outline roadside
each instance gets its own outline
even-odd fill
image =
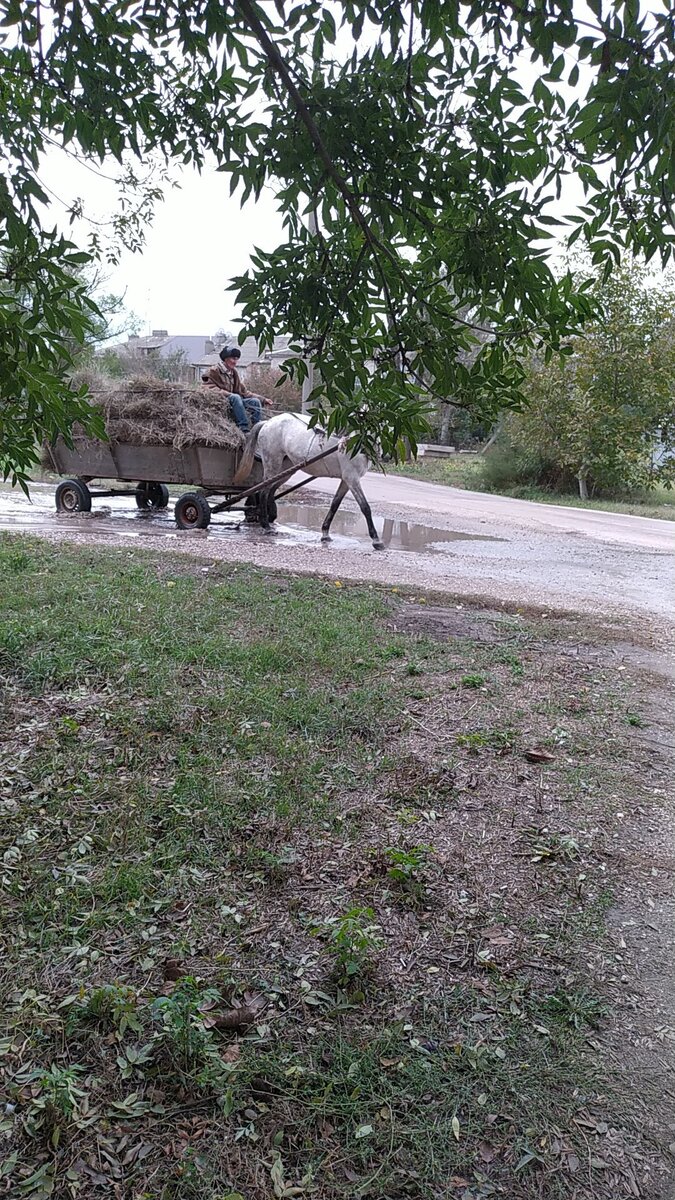
[[[8,1147],[0,1185],[8,1195],[156,1196],[171,1200],[310,1195],[320,1200],[402,1196],[411,1200],[666,1197],[670,1168],[672,995],[647,965],[663,955],[674,862],[662,850],[670,732],[663,689],[628,630],[449,605],[419,590],[412,596],[131,547],[74,546],[1,536],[0,659],[5,679],[0,787],[6,827],[2,883],[9,914],[1,978],[8,1027],[1,1060],[10,1106],[1,1124]]]
[[[62,543],[159,547],[220,562],[244,562],[334,579],[423,588],[454,596],[461,601],[484,598],[488,602],[581,613],[604,613],[623,621],[627,612],[636,614],[644,628],[660,638],[671,613],[675,581],[672,525],[615,514],[590,513],[444,488],[433,484],[370,473],[364,481],[387,552],[373,552],[363,522],[354,504],[346,500],[336,519],[334,542],[322,546],[318,532],[335,485],[326,480],[313,480],[300,502],[281,505],[277,536],[267,537],[256,528],[214,520],[207,531],[179,533],[170,513],[139,513],[132,499],[106,500],[89,519],[81,515],[56,517],[52,488],[35,485],[32,505],[19,493],[0,495],[0,527],[34,534]]]
[[[552,493],[533,486],[523,486],[495,491],[483,485],[483,460],[480,454],[460,452],[443,458],[425,457],[417,461],[387,468],[389,473],[458,488],[546,504],[607,512],[613,512],[664,520],[675,521],[675,491],[660,486],[642,496],[623,500],[593,499],[582,501],[578,495]]]

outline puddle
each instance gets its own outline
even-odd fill
[[[173,516],[173,498],[168,509],[156,512],[139,510],[133,497],[118,496],[94,497],[91,513],[57,514],[55,507],[53,486],[32,484],[30,501],[19,491],[0,491],[0,529],[15,530],[19,527],[27,533],[59,529],[71,529],[84,534],[136,538],[151,536],[167,538],[206,536],[206,531],[183,531],[177,529]],[[224,513],[208,532],[229,534],[240,527],[239,515],[228,518]]]
[[[91,514],[56,515],[54,503],[54,487],[36,484],[31,487],[31,502],[19,491],[0,491],[0,529],[22,528],[29,533],[64,527],[83,533],[134,538],[145,537],[231,537],[240,529],[240,536],[258,540],[265,537],[257,527],[244,525],[239,514],[219,514],[206,531],[185,532],[177,530],[173,517],[173,506],[162,512],[138,511],[133,497],[115,496],[94,498]],[[408,552],[442,553],[450,543],[461,541],[497,542],[503,539],[487,535],[471,534],[375,516],[375,525],[385,547]],[[328,498],[325,503],[280,503],[276,544],[317,543],[329,504]],[[365,521],[361,514],[345,510],[337,513],[331,527],[332,549],[354,548],[370,542]]]
[[[505,540],[494,536],[471,534],[374,516],[374,522],[385,547],[406,551],[434,553],[442,552],[444,544],[459,541],[478,541],[493,542]],[[282,502],[279,507],[279,520],[283,527],[320,532],[328,507],[305,504],[287,504]],[[331,525],[331,535],[336,542],[339,537],[364,539],[369,540],[366,522],[362,515],[346,511],[338,511]]]

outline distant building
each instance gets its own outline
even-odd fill
[[[289,346],[291,339],[287,337],[276,337],[272,348],[262,351],[254,338],[247,338],[239,347],[241,354],[238,364],[238,370],[244,371],[251,366],[271,367],[279,364],[292,355]],[[200,360],[193,364],[196,371],[196,378],[201,379],[201,374],[220,359],[218,349],[214,346],[212,351],[206,352]]]
[[[186,378],[199,382],[204,371],[218,361],[218,352],[221,347],[213,338],[204,336],[170,335],[167,330],[153,330],[149,336],[129,335],[127,342],[106,348],[106,353],[116,354],[123,358],[143,360],[145,368],[152,359],[167,359],[182,355]],[[279,363],[289,356],[290,337],[277,337],[271,350],[262,351],[254,338],[247,338],[240,346],[241,356],[238,369],[243,370],[252,365],[271,366]]]

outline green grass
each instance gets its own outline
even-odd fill
[[[628,499],[597,499],[581,500],[578,495],[553,493],[533,486],[520,486],[501,490],[498,494],[536,502],[595,510],[607,511],[675,521],[675,492],[662,486],[657,487],[642,496]],[[480,454],[455,454],[445,459],[422,459],[418,461],[387,468],[388,472],[463,489],[492,493],[493,489],[483,483],[482,460]]]
[[[553,833],[533,833],[529,781],[518,798],[514,789],[515,755],[550,731],[542,700],[564,703],[588,683],[582,666],[536,651],[537,626],[494,620],[485,641],[438,641],[388,629],[400,600],[376,591],[223,566],[206,576],[188,558],[61,546],[0,537],[0,667],[4,682],[0,715],[0,791],[4,953],[0,969],[1,1061],[10,1108],[0,1119],[7,1150],[3,1180],[13,1196],[108,1197],[112,1183],[129,1200],[255,1200],[296,1195],[332,1200],[540,1195],[565,1198],[603,1195],[602,1169],[579,1178],[564,1156],[585,1153],[575,1118],[596,1096],[596,1070],[585,1038],[603,1019],[605,998],[589,986],[584,955],[603,940],[601,899],[611,882],[587,838],[587,801],[565,760],[591,753],[601,788],[593,819],[610,829],[616,780],[627,705],[604,685],[590,717],[566,716],[565,759],[545,769],[561,805]],[[569,846],[579,849],[535,863],[536,848]],[[252,1014],[240,1027],[230,1021],[237,1005]],[[611,1116],[619,1128],[628,1108],[623,1100]]]
[[[430,458],[423,458],[417,461],[395,465],[387,465],[387,472],[469,490],[481,490],[482,466],[482,459],[479,454],[469,453],[458,453],[440,459]]]

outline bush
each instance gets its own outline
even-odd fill
[[[485,491],[500,492],[534,488],[556,492],[567,492],[576,490],[576,481],[572,472],[532,449],[516,443],[517,425],[513,437],[507,427],[497,440],[487,451],[482,461],[482,473],[481,484]],[[514,420],[510,418],[509,427]]]
[[[302,392],[300,386],[288,378],[281,382],[283,377],[281,371],[278,367],[253,364],[242,373],[244,384],[252,392],[266,397],[274,401],[274,407],[277,412],[300,412]]]
[[[145,356],[106,349],[94,358],[93,366],[102,373],[112,378],[123,379],[139,376],[150,376],[169,381],[179,382],[190,381],[192,377],[192,370],[183,350],[179,350],[168,356],[162,356],[158,353]]]

